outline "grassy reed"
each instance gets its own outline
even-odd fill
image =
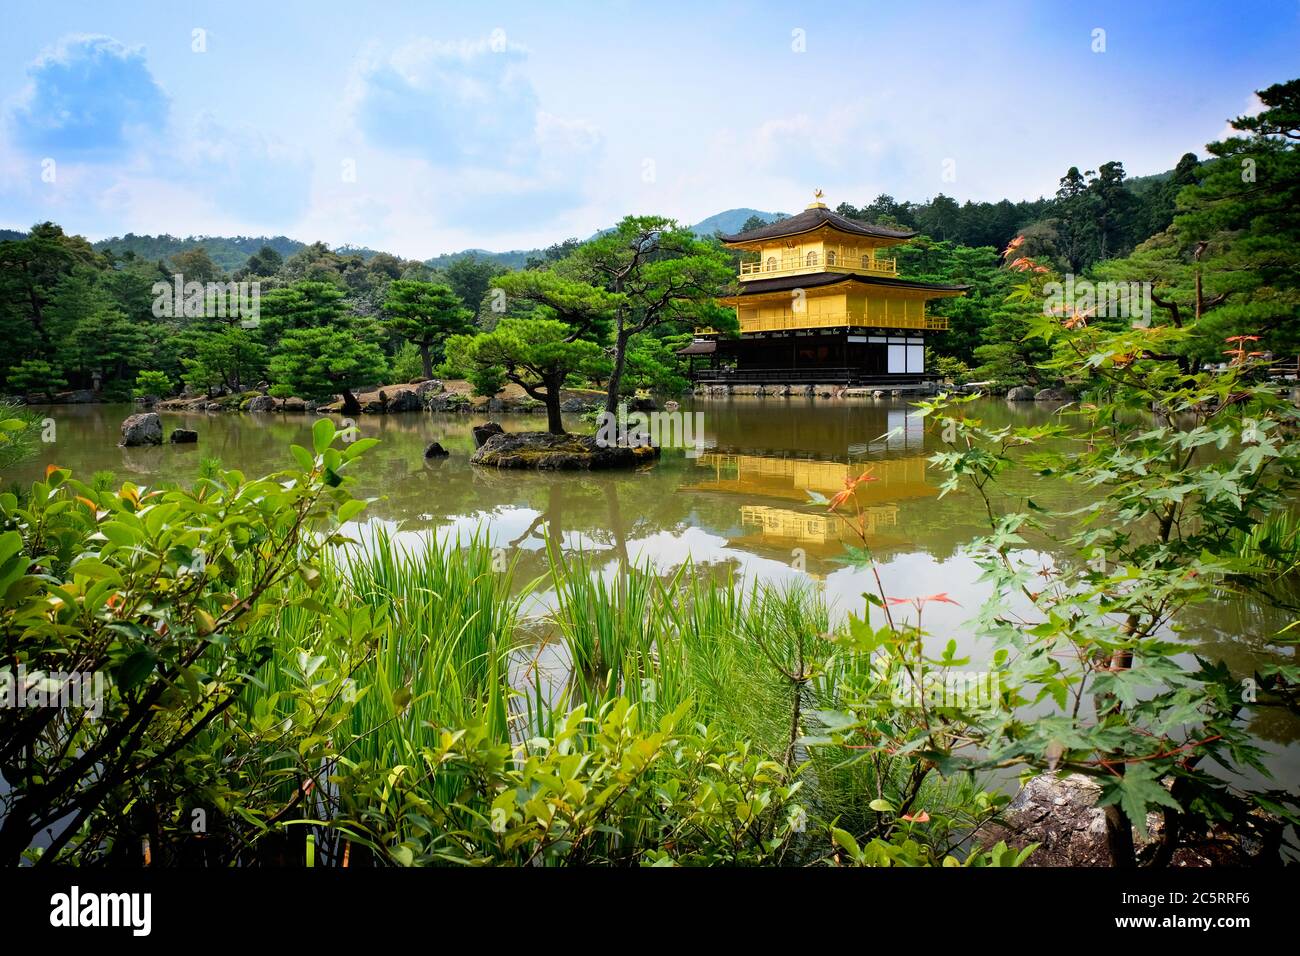
[[[547,687],[539,668],[511,667],[511,660],[526,659],[538,636],[520,620],[520,604],[540,582],[515,588],[511,570],[496,570],[492,548],[480,537],[404,550],[382,533],[370,544],[335,554],[308,597],[348,610],[349,626],[373,640],[373,654],[353,677],[362,694],[334,733],[336,746],[346,761],[378,767],[420,766],[422,752],[443,728],[485,726],[491,739],[521,743],[538,736],[550,739],[570,709],[584,704],[590,714],[620,696],[638,705],[650,725],[685,704],[694,721],[791,768],[803,765],[806,790],[819,816],[866,824],[866,804],[892,782],[888,763],[857,761],[851,751],[795,745],[819,710],[840,707],[843,686],[869,664],[828,645],[829,613],[819,593],[808,587],[740,586],[730,578],[719,581],[688,563],[670,576],[657,575],[650,566],[596,565],[590,556],[548,554],[554,599],[540,636],[571,665],[561,687]],[[268,696],[282,688],[294,656],[307,646],[329,655],[330,641],[313,632],[321,619],[306,609],[291,608],[269,625],[276,653],[249,694]],[[442,805],[459,800],[464,784],[449,773],[422,777],[420,798]]]
[[[1262,570],[1265,574],[1275,578],[1287,577],[1300,571],[1300,517],[1292,510],[1276,512],[1254,525],[1249,533],[1238,533],[1233,542],[1237,554]]]

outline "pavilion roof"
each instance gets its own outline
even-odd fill
[[[914,231],[870,224],[849,219],[820,204],[815,204],[797,215],[735,235],[721,237],[724,243],[731,244],[789,237],[806,233],[825,227],[847,234],[881,239],[904,240],[917,235]]]
[[[876,276],[865,276],[852,273],[824,272],[811,274],[785,276],[749,281],[742,284],[740,295],[731,298],[738,298],[838,284],[844,282],[872,286],[929,291],[938,293],[957,294],[966,292],[970,287],[966,285],[952,285]]]

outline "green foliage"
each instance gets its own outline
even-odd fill
[[[493,280],[492,287],[504,293],[509,312],[516,317],[530,316],[563,322],[571,328],[573,337],[601,344],[608,340],[611,328],[611,318],[616,308],[625,301],[625,297],[610,293],[584,282],[568,278],[554,270],[535,269],[501,275]]]
[[[319,327],[291,330],[282,336],[277,352],[270,362],[269,371],[273,380],[292,394],[308,400],[326,401],[338,394],[344,395],[345,411],[360,409],[352,390],[383,381],[387,368],[383,353],[376,344],[361,339],[351,329]]]
[[[550,735],[530,738],[521,749],[495,739],[480,727],[443,731],[417,754],[418,763],[371,784],[361,802],[370,810],[356,821],[358,831],[407,834],[402,843],[369,844],[401,866],[436,863],[516,865],[720,865],[755,864],[778,860],[803,812],[792,800],[800,785],[788,783],[779,765],[753,756],[744,745],[733,749],[706,731],[687,729],[684,707],[647,727],[637,707],[619,698],[589,715],[584,705],[556,716]],[[443,803],[422,798],[421,793],[438,787],[458,796],[457,800]]]
[[[22,406],[0,403],[0,471],[34,457],[40,426],[39,420],[34,414]]]
[[[622,393],[631,395],[640,389],[665,394],[681,394],[689,388],[689,381],[682,373],[680,360],[666,339],[651,335],[646,335],[634,340],[627,355]]]
[[[7,381],[9,388],[20,393],[37,393],[49,396],[67,383],[49,362],[38,359],[27,359],[8,370]]]
[[[1102,785],[1113,854],[1120,865],[1133,860],[1133,831],[1144,837],[1148,811],[1165,815],[1164,837],[1146,848],[1148,862],[1167,863],[1180,834],[1231,818],[1253,803],[1296,822],[1294,795],[1259,790],[1246,782],[1246,774],[1266,773],[1241,717],[1248,703],[1240,681],[1222,662],[1183,663],[1184,647],[1172,639],[1188,610],[1246,579],[1275,570],[1239,544],[1241,537],[1288,510],[1300,483],[1300,414],[1275,387],[1259,382],[1243,348],[1226,373],[1191,373],[1177,357],[1193,330],[1170,325],[1110,330],[1099,324],[1040,317],[1031,333],[1054,351],[1046,371],[1081,386],[1089,399],[1047,426],[989,428],[966,414],[961,401],[942,399],[922,405],[950,446],[931,461],[949,475],[943,490],[971,489],[987,507],[991,532],[973,548],[993,592],[977,621],[991,639],[1006,698],[1003,713],[953,729],[947,717],[921,748],[946,773],[1000,764],[1089,774]],[[1017,467],[1069,482],[1081,490],[1077,508],[1053,515],[1029,501],[1027,511],[1005,510],[994,489],[1008,471]],[[1038,534],[1052,534],[1059,557],[1049,574],[1036,567],[1029,544]],[[1052,716],[1025,719],[1018,708],[1039,701],[1055,702]],[[959,735],[979,748],[980,754],[960,755],[947,741]],[[1033,614],[1010,610],[1008,595],[1015,594],[1032,605]],[[1227,780],[1204,769],[1211,762],[1233,773]]]
[[[391,376],[396,382],[410,382],[423,379],[424,375],[423,361],[418,347],[409,342],[404,342],[396,351],[390,360]],[[434,371],[436,377],[437,368]]]
[[[606,412],[616,413],[631,342],[655,330],[678,331],[707,326],[726,332],[736,329],[735,311],[719,306],[715,299],[731,285],[733,274],[730,258],[717,242],[704,242],[672,220],[654,216],[629,216],[608,232],[579,247],[569,259],[557,265],[557,271],[612,296],[612,366],[608,375]]]
[[[138,373],[135,384],[134,393],[136,397],[152,395],[153,396],[165,397],[171,393],[173,387],[171,382],[165,373],[152,370],[146,370]]]
[[[526,319],[506,318],[492,331],[473,336],[457,336],[447,341],[447,349],[469,372],[481,394],[504,378],[519,385],[531,397],[544,403],[547,407],[549,430],[554,434],[564,434],[560,413],[560,390],[568,375],[581,371],[599,358],[602,350],[591,342],[575,338],[575,330],[561,322],[550,319]]]
[[[502,267],[489,259],[470,254],[458,257],[442,268],[442,274],[447,284],[463,306],[473,312],[478,309],[493,279],[505,271]]]
[[[328,282],[308,279],[280,288],[274,289],[262,296],[260,302],[260,332],[274,338],[288,331],[338,325],[346,316],[345,293],[335,285]]]
[[[191,345],[188,351],[192,357],[183,357],[184,381],[193,388],[209,390],[223,388],[232,393],[240,392],[253,383],[266,371],[266,354],[255,333],[237,325],[181,337]]]
[[[471,330],[473,313],[461,305],[459,299],[450,287],[430,282],[404,279],[397,279],[389,284],[384,304],[388,327],[406,341],[415,345],[420,351],[424,379],[433,378],[434,350],[450,335],[463,333]]]
[[[166,235],[153,236],[129,234],[94,242],[94,249],[115,259],[157,262],[173,259],[176,255],[201,247],[219,270],[231,274],[247,269],[255,275],[269,276],[278,269],[284,258],[303,248],[302,243],[283,236],[269,237],[224,237],[182,238]],[[252,269],[255,259],[258,264],[257,270]]]
[[[100,680],[77,707],[41,706],[0,709],[0,759],[9,789],[0,799],[0,857],[12,866],[24,855],[83,862],[101,859],[131,860],[159,816],[199,798],[207,807],[238,807],[246,819],[275,813],[256,793],[238,790],[239,768],[191,748],[196,738],[221,724],[272,651],[256,623],[295,606],[318,617],[317,628],[334,632],[342,622],[332,609],[296,598],[294,581],[316,581],[318,555],[342,541],[332,527],[364,506],[346,492],[347,466],[373,442],[358,440],[340,451],[333,424],[323,419],[313,428],[314,450],[295,449],[299,469],[250,481],[234,470],[185,488],[140,489],[128,483],[115,493],[78,482],[65,470],[51,467],[21,504],[13,494],[0,495],[0,607],[8,666],[22,667],[44,693],[56,693],[70,671]],[[321,705],[320,683],[306,683],[298,701],[305,727]],[[58,823],[54,837],[44,849],[31,849],[35,836]],[[283,732],[274,721],[261,729],[271,740]],[[304,760],[315,758],[308,746],[298,745]]]

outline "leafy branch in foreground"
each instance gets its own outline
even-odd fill
[[[19,674],[20,692],[39,692],[43,706],[0,708],[0,770],[10,787],[0,800],[0,863],[15,864],[44,832],[49,842],[33,854],[40,862],[136,851],[117,842],[117,836],[153,832],[152,820],[187,787],[181,768],[195,739],[230,711],[272,649],[256,623],[291,606],[294,581],[314,581],[321,552],[344,541],[335,528],[365,507],[347,492],[347,467],[375,441],[358,439],[340,450],[333,422],[322,418],[313,428],[314,450],[293,449],[300,468],[251,481],[235,470],[200,479],[192,487],[96,489],[52,465],[21,504],[13,494],[0,495],[0,651],[5,669]],[[102,679],[103,697],[91,706],[50,706],[75,674]]]

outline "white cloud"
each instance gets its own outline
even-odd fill
[[[1267,108],[1256,92],[1252,92],[1248,98],[1244,110],[1237,116],[1256,116]],[[1219,133],[1210,141],[1220,141],[1243,135],[1241,131],[1232,126],[1232,119],[1238,118],[1234,116],[1228,119]]]

